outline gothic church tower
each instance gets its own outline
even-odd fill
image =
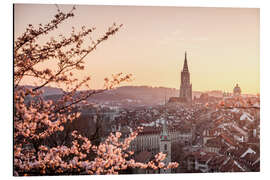
[[[187,62],[187,54],[185,51],[185,57],[183,69],[181,72],[181,80],[180,89],[180,93],[179,97],[183,99],[185,99],[186,102],[191,103],[192,101],[192,84],[190,84],[190,75]]]

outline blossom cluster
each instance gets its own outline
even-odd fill
[[[74,139],[70,147],[65,146],[49,147],[41,144],[37,149],[30,147],[26,148],[18,145],[14,147],[14,153],[15,157],[14,162],[15,170],[18,175],[25,174],[33,175],[33,172],[41,174],[92,174],[118,174],[119,171],[129,168],[140,168],[144,169],[148,168],[156,170],[162,168],[166,169],[179,167],[177,162],[170,163],[166,166],[162,161],[166,158],[166,154],[162,153],[158,153],[153,161],[146,163],[137,162],[131,158],[134,152],[128,150],[131,141],[135,139],[139,131],[135,131],[122,141],[120,140],[121,136],[121,132],[111,133],[110,135],[106,140],[97,146],[91,144],[89,139],[80,135],[77,131],[73,131],[72,135]],[[89,155],[92,151],[95,155],[94,160],[89,160]]]
[[[111,135],[103,142],[98,145],[93,145],[89,139],[81,135],[76,131],[71,132],[72,142],[68,143],[64,141],[59,145],[48,143],[55,135],[63,133],[66,124],[75,120],[81,115],[76,106],[82,103],[87,103],[87,99],[93,95],[104,92],[106,90],[111,89],[122,82],[131,80],[131,74],[123,75],[123,73],[112,75],[112,78],[105,78],[104,89],[100,90],[91,90],[78,92],[78,89],[84,86],[88,87],[90,76],[80,81],[72,75],[75,70],[84,70],[84,58],[99,46],[99,45],[117,32],[123,26],[114,24],[110,27],[104,35],[97,39],[90,42],[91,45],[85,48],[84,41],[96,28],[90,28],[82,27],[79,32],[76,32],[74,27],[69,37],[61,35],[57,38],[51,38],[42,45],[38,39],[42,36],[46,36],[66,20],[74,16],[73,12],[76,8],[72,8],[71,12],[65,13],[58,9],[58,12],[50,22],[44,25],[40,24],[37,28],[30,24],[24,33],[15,40],[14,45],[14,175],[35,175],[74,174],[116,174],[120,171],[129,168],[173,168],[179,165],[176,163],[171,163],[166,167],[161,161],[164,156],[163,154],[159,154],[154,161],[147,163],[140,163],[131,158],[134,152],[129,151],[129,145],[136,137],[140,128],[132,133],[122,141],[120,132]],[[43,94],[42,88],[51,84],[58,86],[64,85],[67,90],[62,92],[62,96],[56,100],[45,100]],[[38,80],[39,84],[32,88],[23,87],[20,83],[24,77],[31,77]],[[53,60],[57,65],[55,69],[48,67],[41,68],[44,62],[48,62]]]

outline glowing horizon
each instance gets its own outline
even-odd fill
[[[183,67],[184,59],[184,52],[187,51],[187,58],[193,91],[205,91],[218,90],[231,92],[237,82],[241,88],[243,94],[256,94],[260,92],[259,49],[259,8],[209,8],[187,7],[150,7],[128,6],[102,6],[76,5],[75,17],[60,26],[56,33],[50,36],[58,35],[60,32],[67,35],[72,29],[74,25],[77,29],[84,25],[88,27],[96,26],[97,32],[93,35],[96,38],[105,31],[113,22],[120,24],[124,24],[123,28],[99,47],[93,53],[86,57],[86,67],[84,71],[76,75],[79,79],[87,75],[92,75],[91,86],[92,89],[102,88],[104,78],[119,72],[134,74],[134,81],[122,84],[120,85],[162,87],[174,88],[179,89],[180,85],[180,74]],[[46,5],[16,4],[14,10],[14,34],[15,38],[22,33],[28,24],[36,25],[40,23],[46,24],[56,12],[55,5]],[[59,5],[63,11],[67,11],[71,9],[72,5]],[[31,84],[33,80],[30,78],[26,78],[21,82],[24,84]]]

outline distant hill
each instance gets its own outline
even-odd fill
[[[179,89],[162,87],[139,86],[122,86],[105,92],[100,94],[97,94],[88,99],[89,102],[95,102],[126,101],[135,101],[139,102],[143,104],[155,104],[164,103],[165,97],[166,95],[167,100],[171,97],[178,97],[179,95]],[[43,87],[42,90],[44,90],[44,96],[48,99],[57,99],[57,97],[63,93],[63,90],[59,88],[50,87],[46,86],[48,87]],[[207,91],[208,95],[218,97],[222,97],[223,91],[214,90],[212,91]],[[199,91],[194,91],[193,90],[192,95],[198,97],[203,93]],[[29,88],[34,88],[34,86],[25,86]]]
[[[63,90],[62,89],[48,86],[46,86],[40,89],[44,91],[43,97],[44,96],[56,95],[59,94],[59,95],[63,93]],[[35,87],[37,86],[25,85],[27,86],[23,86],[30,89],[36,88]]]
[[[131,101],[136,101],[136,100],[141,102],[144,104],[155,104],[164,103],[166,97],[168,101],[169,97],[174,97],[179,96],[179,90],[174,88],[159,87],[141,86],[123,86],[106,92],[101,94],[98,94],[92,97],[91,100],[106,101],[117,101],[115,100],[124,101],[124,100]],[[193,92],[193,97],[194,95],[198,96],[202,93],[200,92]]]
[[[157,87],[143,86],[122,86],[105,92],[100,94],[97,94],[88,99],[89,102],[94,101],[98,102],[119,101],[139,101],[144,104],[152,104],[163,103],[166,95],[167,100],[171,97],[179,96],[179,90],[174,88]],[[44,95],[46,99],[57,99],[63,92],[63,90],[59,88],[50,87],[46,86],[41,89],[44,90]],[[193,92],[193,95],[199,96],[202,92]],[[28,88],[35,88],[35,86],[25,86]]]

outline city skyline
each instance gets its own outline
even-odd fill
[[[184,52],[187,51],[188,64],[191,75],[191,81],[194,91],[222,90],[230,93],[237,82],[244,93],[256,94],[260,92],[259,67],[259,8],[217,8],[161,7],[97,6],[76,6],[75,16],[69,22],[59,26],[59,31],[65,35],[72,31],[72,25],[78,29],[84,25],[88,27],[96,26],[97,30],[93,37],[96,38],[110,26],[114,22],[124,25],[119,32],[103,44],[92,54],[86,58],[86,67],[84,73],[74,74],[80,78],[90,74],[92,77],[91,84],[91,88],[102,88],[104,78],[119,72],[134,74],[134,81],[122,84],[123,85],[144,85],[156,87],[166,87],[179,89],[180,83],[180,74],[184,61]],[[15,38],[23,32],[27,24],[31,24],[36,25],[40,23],[44,24],[56,13],[56,9],[55,5],[21,5],[15,5],[14,13],[15,19],[14,26],[14,32]],[[58,5],[62,10],[66,11],[70,10],[73,6],[63,5]],[[32,78],[22,81],[23,84],[30,84]],[[33,12],[40,16],[32,16]],[[53,37],[59,34],[52,34]],[[89,20],[89,16],[94,18]]]
[[[260,48],[259,44],[260,8],[223,8],[126,6],[18,4],[13,4],[13,107],[13,176],[99,175],[116,174],[162,174],[242,172],[261,172],[261,158],[260,137],[264,136],[260,130],[261,125],[260,66]]]

